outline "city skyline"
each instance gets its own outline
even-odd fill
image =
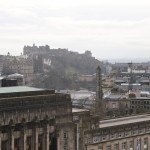
[[[23,45],[32,45],[34,42],[37,46],[44,45],[49,45],[53,48],[67,48],[71,51],[77,51],[80,53],[84,53],[85,50],[90,50],[95,58],[101,58],[106,59],[115,58],[150,58],[150,9],[149,11],[150,3],[148,0],[129,0],[123,1],[115,0],[113,1],[109,0],[103,1],[99,0],[89,1],[91,0],[73,1],[68,0],[62,1],[58,0],[52,1],[46,0],[43,2],[39,0],[14,0],[13,2],[9,0],[0,0],[0,13],[1,11],[0,20],[0,54],[7,54],[8,51],[13,55],[20,55],[23,49]]]

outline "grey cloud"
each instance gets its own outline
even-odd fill
[[[140,52],[144,52],[148,53],[149,46],[150,32],[150,9],[149,11],[150,3],[146,0],[131,0],[122,1],[120,0],[92,0],[94,1],[88,0],[64,0],[66,1],[59,0],[51,1],[47,0],[43,1],[39,0],[14,0],[13,3],[9,0],[5,0],[5,2],[0,1],[0,15],[0,43],[1,52],[5,52],[4,50],[8,49],[18,53],[22,50],[23,45],[35,43],[39,45],[49,44],[55,47],[64,47],[81,52],[83,52],[87,49],[91,50],[95,56],[99,57],[115,57],[116,53],[120,58],[122,55],[127,57],[132,56],[133,58],[137,49],[137,57],[145,54]]]

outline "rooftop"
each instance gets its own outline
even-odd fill
[[[84,112],[89,112],[89,110],[85,109],[73,108],[72,107],[72,111],[73,113]]]
[[[0,94],[5,93],[12,93],[25,92],[38,91],[44,91],[44,89],[34,88],[35,87],[21,86],[14,86],[10,87],[0,87]]]
[[[99,127],[102,128],[108,127],[117,126],[128,124],[138,123],[139,122],[150,121],[150,115],[148,114],[144,114],[146,115],[142,115],[127,117],[114,119],[104,120],[99,122]]]
[[[16,73],[8,75],[8,77],[23,77],[23,75],[21,74]]]

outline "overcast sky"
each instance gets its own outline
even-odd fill
[[[19,55],[22,51],[24,45],[31,45],[34,43],[39,46],[47,44],[54,48],[68,48],[69,50],[76,51],[82,53],[86,50],[90,50],[96,58],[138,58],[136,57],[150,58],[150,0],[0,0],[0,54],[7,54],[8,50],[12,55]]]

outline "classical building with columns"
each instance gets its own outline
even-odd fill
[[[76,150],[76,126],[73,122],[72,107],[70,95],[57,93],[53,90],[47,90],[34,88],[23,86],[18,86],[14,87],[6,87],[0,88],[0,150]]]
[[[76,125],[77,129],[76,130],[76,150],[86,150],[85,143],[84,145],[85,141],[84,135],[85,131],[94,129],[100,127],[98,126],[99,124],[99,118],[100,117],[91,115],[89,110],[85,109],[74,108],[72,109],[73,115],[73,120]]]

